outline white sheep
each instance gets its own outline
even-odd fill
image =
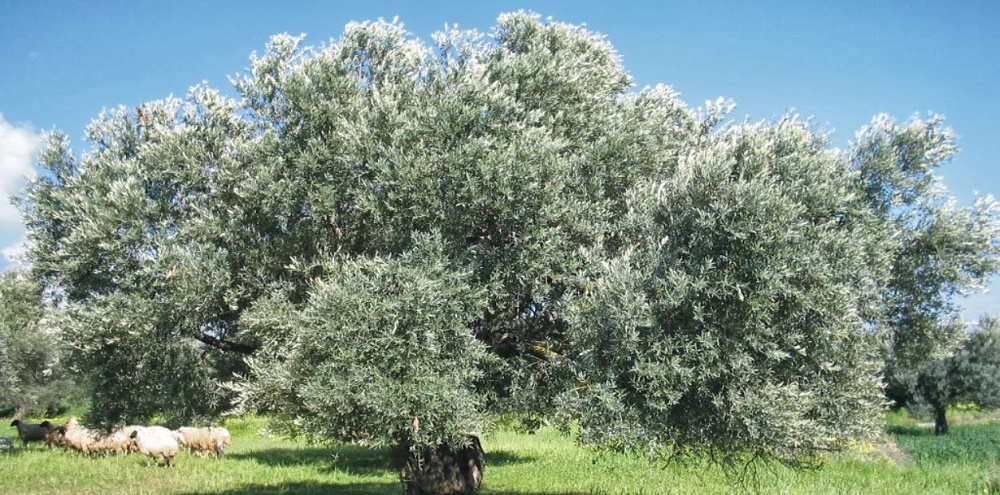
[[[217,458],[223,456],[224,454],[225,447],[231,445],[231,436],[229,430],[223,427],[210,427],[211,433],[216,446],[216,454]]]
[[[174,459],[178,450],[178,443],[170,430],[164,427],[155,426],[136,428],[130,435],[134,449],[143,454],[148,456],[152,460],[164,459],[168,467],[172,467]],[[150,460],[147,460],[147,468],[150,464]]]
[[[224,454],[225,447],[231,443],[231,437],[227,429],[222,427],[206,427],[202,428],[182,427],[174,431],[174,438],[182,445],[186,446],[190,450],[201,452],[211,452],[215,454],[216,458],[221,458]]]
[[[80,451],[86,454],[91,454],[97,452],[100,446],[98,440],[99,436],[97,432],[83,427],[76,419],[71,419],[63,426],[56,429],[61,433],[63,438],[63,444],[68,448]]]
[[[14,446],[14,442],[13,438],[9,437],[0,437],[0,451],[5,451],[9,452],[13,451]]]
[[[131,433],[141,426],[130,425],[117,430],[97,440],[95,450],[107,453],[115,453],[121,455],[130,453],[132,445]]]
[[[17,428],[19,437],[22,441],[24,447],[27,447],[28,443],[32,441],[45,441],[48,430],[40,424],[31,424],[23,422],[19,419],[16,419],[9,425]]]

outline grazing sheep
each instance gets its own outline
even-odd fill
[[[217,458],[223,456],[224,454],[225,447],[231,445],[231,436],[229,430],[223,427],[210,427],[212,434],[212,436],[216,443],[216,452]]]
[[[9,425],[17,428],[19,436],[23,443],[23,447],[27,447],[28,443],[32,441],[44,441],[46,438],[47,429],[39,424],[33,424],[25,423],[19,419],[16,419]]]
[[[60,427],[50,421],[46,420],[39,425],[46,428],[45,443],[50,448],[55,445],[64,445],[63,430],[60,430]]]
[[[13,438],[9,437],[0,437],[0,451],[5,451],[9,452],[13,451],[14,446],[14,442]]]
[[[172,467],[174,459],[178,450],[178,443],[169,429],[163,427],[153,426],[151,427],[143,427],[135,429],[130,435],[134,449],[150,458],[146,463],[147,467],[150,465],[150,460],[154,460],[158,463],[159,458],[164,459],[168,467]]]
[[[63,437],[63,444],[68,448],[80,451],[86,454],[92,454],[98,451],[98,441],[99,435],[95,432],[80,425],[75,419],[71,419],[63,426],[56,429],[61,432]]]
[[[130,425],[117,430],[102,438],[98,442],[100,451],[122,455],[129,454],[132,450],[132,444],[131,433],[141,427],[134,425]]]
[[[206,452],[214,453],[217,458],[221,458],[224,454],[225,447],[231,443],[231,437],[227,429],[222,427],[206,427],[202,428],[182,427],[173,432],[174,436],[178,443],[187,447],[189,451]]]

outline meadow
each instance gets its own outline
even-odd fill
[[[932,429],[900,415],[888,415],[886,435],[871,444],[857,445],[848,453],[831,457],[817,470],[796,471],[779,466],[765,466],[754,480],[741,483],[720,468],[701,462],[663,465],[635,456],[598,452],[577,445],[572,439],[546,427],[533,434],[503,429],[482,436],[488,464],[482,494],[540,495],[545,494],[731,494],[753,492],[772,494],[1000,494],[1000,422],[969,416],[953,423],[951,436],[935,438]],[[229,420],[225,425],[233,433],[233,444],[222,460],[180,453],[174,468],[145,467],[145,459],[139,455],[90,457],[37,444],[0,454],[0,494],[262,494],[400,494],[403,489],[385,451],[354,446],[337,447],[314,444],[268,435],[262,418],[248,417]],[[0,436],[17,436],[4,419]]]

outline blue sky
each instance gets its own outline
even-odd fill
[[[229,89],[227,77],[246,72],[250,52],[261,51],[272,33],[307,34],[306,44],[319,44],[339,37],[346,22],[398,17],[415,36],[425,39],[448,23],[489,32],[499,13],[525,9],[559,21],[581,24],[606,35],[621,55],[638,88],[663,82],[675,88],[692,107],[720,96],[735,100],[734,119],[774,119],[791,110],[832,132],[833,145],[843,147],[874,114],[887,113],[900,120],[932,112],[944,115],[960,139],[961,153],[940,172],[959,204],[969,204],[976,194],[1000,194],[1000,2],[985,0],[950,2],[916,0],[839,2],[789,1],[524,2],[306,1],[115,1],[91,2],[0,0],[0,189],[6,194],[16,193],[31,170],[31,154],[39,132],[56,128],[68,133],[78,153],[87,147],[82,141],[84,127],[104,108],[187,94],[188,88],[203,81],[214,87]],[[15,211],[3,204],[0,209],[0,268],[5,268],[24,233]],[[990,293],[965,299],[966,317],[973,320],[985,312],[1000,314],[1000,283],[993,282]]]

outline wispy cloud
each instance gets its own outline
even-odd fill
[[[0,113],[0,196],[0,265],[0,269],[5,268],[15,260],[9,258],[22,250],[25,239],[25,230],[18,211],[10,201],[11,195],[18,193],[24,185],[27,178],[33,176],[32,157],[41,140],[32,130],[22,127],[17,127],[7,122]]]
[[[1000,315],[1000,301],[996,296],[1000,291],[1000,277],[994,276],[986,288],[985,292],[977,293],[966,296],[958,301],[964,308],[963,317],[967,322],[977,322],[982,316],[987,314],[995,316]]]
[[[23,235],[12,243],[4,243],[8,245],[0,246],[0,269],[22,266],[21,258],[27,249],[27,235]]]

